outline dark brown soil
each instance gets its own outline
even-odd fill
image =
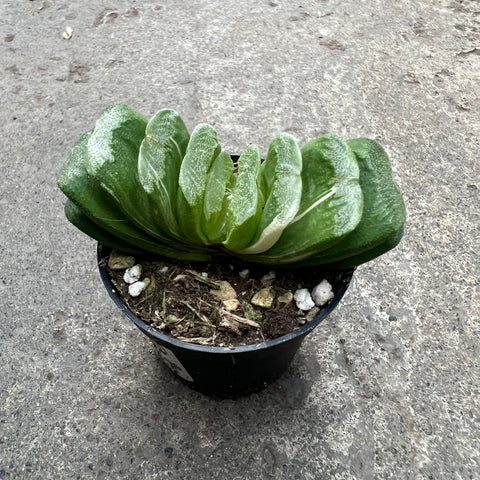
[[[321,310],[316,307],[306,312],[298,309],[294,300],[284,303],[298,288],[306,288],[310,291],[324,278],[331,282],[335,294],[343,283],[350,280],[351,275],[340,272],[323,273],[317,270],[288,270],[276,269],[272,279],[272,267],[247,266],[225,261],[185,265],[164,260],[138,260],[142,267],[142,279],[147,278],[150,282],[145,290],[137,297],[131,297],[128,292],[129,285],[123,280],[124,270],[113,270],[107,267],[111,280],[124,302],[134,314],[152,327],[166,334],[183,341],[205,345],[226,346],[232,347],[262,342],[287,334],[309,321]],[[234,290],[238,305],[234,310],[229,311],[216,292],[221,288],[221,282],[227,282]],[[252,305],[251,300],[258,291],[269,287],[274,296],[273,304],[268,308]],[[248,268],[248,275],[239,274]]]

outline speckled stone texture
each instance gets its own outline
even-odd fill
[[[0,4],[0,89],[1,93],[0,260],[0,479],[312,479],[406,479],[410,480],[478,479],[480,474],[479,259],[480,198],[480,3],[474,0],[335,1],[331,0],[187,0],[130,1],[2,0]],[[391,155],[394,171],[407,202],[408,222],[403,241],[396,250],[358,269],[352,286],[337,311],[306,340],[287,375],[264,391],[238,400],[215,400],[190,390],[174,378],[148,340],[117,310],[102,287],[96,267],[95,244],[64,220],[62,195],[54,179],[78,136],[89,129],[105,106],[123,101],[148,116],[164,106],[177,109],[190,128],[201,121],[213,124],[225,149],[242,152],[251,141],[266,151],[271,138],[285,130],[304,142],[328,131],[352,138],[366,135],[379,141]],[[70,40],[61,37],[67,26],[73,28]]]

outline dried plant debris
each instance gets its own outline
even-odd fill
[[[329,303],[342,283],[350,280],[350,275],[338,273],[324,273],[310,269],[298,271],[292,270],[281,270],[273,271],[268,267],[216,262],[187,265],[166,260],[133,259],[129,254],[124,256],[114,251],[107,264],[110,277],[120,296],[133,313],[152,327],[182,341],[204,345],[233,347],[263,342],[287,334],[308,322]]]

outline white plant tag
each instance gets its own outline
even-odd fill
[[[193,382],[193,379],[172,351],[160,345],[159,347],[160,354],[163,360],[172,371],[177,375],[187,381]]]

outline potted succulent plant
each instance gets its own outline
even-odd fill
[[[369,139],[345,140],[329,133],[311,141],[301,148],[290,134],[281,134],[271,142],[266,158],[262,160],[258,147],[251,145],[240,156],[223,152],[211,125],[199,124],[190,135],[180,116],[172,109],[161,110],[149,120],[128,106],[119,104],[104,110],[91,131],[81,136],[58,176],[58,184],[68,198],[65,207],[66,216],[75,226],[99,242],[98,255],[101,275],[109,293],[124,313],[159,346],[162,357],[175,373],[197,390],[222,396],[236,396],[264,387],[286,369],[305,336],[333,310],[345,292],[355,267],[384,253],[397,245],[402,236],[405,219],[404,201],[393,177],[388,157],[380,145]],[[209,276],[197,265],[212,265],[217,269],[236,270],[245,277],[257,268],[259,273],[271,269],[294,275],[293,284],[298,286],[302,279],[316,277],[319,283],[314,293],[324,299],[312,302],[311,292],[299,287],[294,300],[283,297],[284,304],[294,304],[290,309],[303,311],[301,325],[276,338],[262,338],[261,320],[247,317],[238,292],[227,298],[218,297],[219,287],[233,284]],[[148,306],[157,320],[146,319],[132,311],[129,294],[145,304],[154,288],[159,288],[160,278],[170,267],[164,259],[169,259],[176,268],[183,268],[216,297],[219,312],[213,320],[182,298],[182,273],[168,277],[180,295],[179,302],[192,311],[207,332],[208,339],[195,343],[194,333],[187,337],[172,334],[182,320],[165,297],[165,283],[156,296],[157,304]],[[251,345],[215,342],[216,334],[222,330],[241,338],[245,324],[257,330],[259,340]],[[281,302],[268,280],[256,283],[269,304]],[[150,262],[147,276],[139,271],[143,261]],[[117,267],[130,285],[121,288]],[[325,275],[329,282],[320,282]]]

